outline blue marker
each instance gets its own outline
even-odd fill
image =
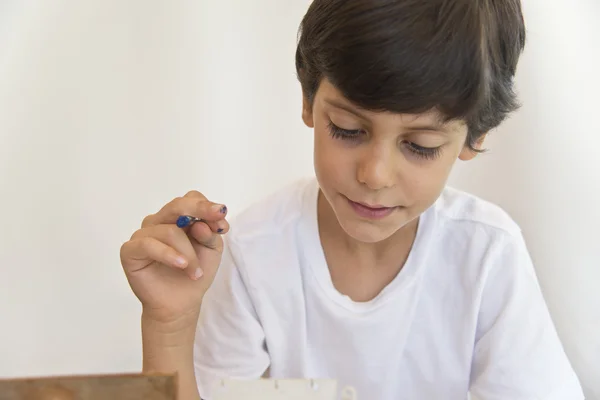
[[[176,223],[179,228],[184,228],[193,224],[196,222],[206,222],[202,219],[187,215],[183,215],[179,217],[178,218]]]

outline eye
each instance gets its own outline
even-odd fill
[[[357,130],[349,130],[341,128],[336,125],[331,121],[329,121],[328,126],[330,133],[333,138],[351,140],[357,140],[364,131],[359,129]]]
[[[442,146],[436,147],[426,147],[420,146],[412,142],[403,142],[409,151],[413,153],[416,156],[425,159],[432,160],[437,158],[441,154]]]

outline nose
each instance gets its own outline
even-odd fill
[[[379,190],[394,186],[395,174],[396,167],[394,157],[389,150],[382,146],[374,145],[365,150],[360,159],[357,171],[357,178],[358,182],[365,185],[372,190]]]

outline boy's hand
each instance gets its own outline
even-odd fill
[[[143,220],[141,228],[132,235],[131,239],[122,245],[120,253],[121,262],[132,290],[142,303],[144,318],[166,325],[178,325],[185,320],[187,324],[195,324],[203,296],[212,282],[220,262],[224,243],[220,235],[228,231],[229,225],[225,219],[227,211],[225,206],[208,201],[205,196],[196,191],[191,191],[183,197],[174,199],[155,214],[149,215]],[[176,224],[178,216],[188,215],[203,219],[207,222],[197,222],[186,228],[179,228]]]

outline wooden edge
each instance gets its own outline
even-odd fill
[[[0,378],[0,383],[5,382],[14,382],[36,380],[58,380],[56,379],[65,380],[83,380],[92,378],[96,379],[109,378],[133,378],[156,377],[163,377],[167,378],[172,377],[177,380],[178,375],[176,372],[171,374],[167,373],[114,373],[104,374],[100,373],[96,374],[58,375],[41,375],[18,377]]]
[[[110,398],[137,400],[173,400],[177,398],[179,389],[177,373],[118,373],[116,374],[90,374],[43,376],[34,376],[0,379],[0,400],[103,400]]]

